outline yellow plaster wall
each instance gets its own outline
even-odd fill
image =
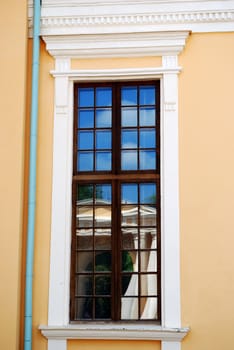
[[[180,208],[181,236],[182,322],[184,326],[191,325],[191,332],[182,344],[182,350],[221,350],[233,350],[232,337],[232,326],[234,322],[234,265],[233,252],[234,240],[233,236],[234,180],[233,144],[234,124],[233,84],[234,78],[234,34],[225,33],[221,34],[192,34],[188,40],[186,47],[179,60],[183,70],[179,78],[179,119],[180,153]],[[46,350],[46,342],[37,329],[38,324],[47,324],[49,257],[51,191],[53,120],[53,81],[48,71],[53,68],[53,60],[46,52],[43,44],[41,51],[39,141],[38,162],[38,185],[37,189],[38,199],[36,233],[35,279],[34,316],[34,350]],[[94,341],[80,340],[68,342],[70,350],[82,349],[87,350],[123,349],[137,348],[147,350],[160,349],[159,342],[103,341]],[[95,60],[95,68],[90,60],[82,60],[83,69],[100,68],[113,68],[113,60]],[[152,65],[151,58],[148,62],[143,60],[137,64],[144,67]],[[114,68],[123,67],[123,59],[115,60]],[[73,68],[81,68],[77,61],[73,63]]]
[[[179,81],[179,100],[180,106],[179,113],[180,159],[180,201],[181,239],[182,315],[183,325],[191,325],[191,333],[183,342],[182,350],[218,350],[222,349],[233,350],[234,300],[234,255],[233,251],[234,241],[234,131],[234,33],[224,34],[197,34],[190,37],[186,47],[180,58],[180,64],[183,68]]]
[[[20,321],[20,304],[21,254],[23,187],[24,145],[25,105],[26,93],[25,89],[26,73],[27,17],[27,0],[9,0],[0,2],[0,43],[1,47],[0,62],[0,108],[1,112],[0,123],[0,162],[1,166],[0,177],[0,280],[0,327],[1,331],[0,342],[0,349],[15,350],[19,348]]]

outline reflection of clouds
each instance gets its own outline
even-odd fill
[[[155,169],[156,167],[156,156],[155,152],[140,151],[140,168],[143,169]]]
[[[106,110],[102,109],[104,110],[97,110],[96,113],[96,119],[97,119],[96,123],[98,127],[102,127],[105,126],[110,127],[111,125],[111,109]]]
[[[132,142],[125,141],[127,142],[122,142],[122,148],[134,148],[132,149],[136,148],[136,143]]]
[[[155,109],[153,108],[140,108],[140,125],[155,125]]]
[[[96,161],[97,165],[96,166],[97,170],[110,170],[111,168],[111,153],[106,153],[102,152],[104,153],[97,153],[96,156]]]
[[[122,152],[122,168],[125,169],[131,170],[132,169],[137,169],[137,153],[134,151],[125,151],[127,152]]]

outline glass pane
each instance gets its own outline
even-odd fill
[[[157,252],[155,251],[141,251],[140,256],[141,254],[141,264],[140,262],[141,268],[141,272],[157,272]]]
[[[132,226],[136,227],[138,224],[138,207],[135,205],[122,205],[121,210],[121,225],[124,226]]]
[[[78,229],[76,230],[77,242],[77,246],[76,244],[77,249],[82,250],[92,250],[93,248],[93,230],[91,229]]]
[[[96,276],[95,279],[95,294],[98,295],[111,295],[111,279],[109,275],[103,275],[99,276]]]
[[[126,108],[121,108],[121,125],[122,127],[137,126],[137,108],[130,108],[124,107]]]
[[[141,295],[157,295],[157,274],[144,274],[146,275],[141,275]]]
[[[112,89],[109,87],[104,87],[102,88],[96,88],[96,106],[111,106],[112,104]]]
[[[111,271],[111,252],[96,252],[95,255],[95,270],[96,272],[100,272]]]
[[[111,229],[107,228],[102,228],[98,229],[95,229],[95,235],[94,239],[95,245],[95,250],[110,250],[111,248]]]
[[[137,170],[137,151],[122,151],[121,154],[121,169],[124,170]]]
[[[78,185],[77,192],[77,197],[78,201],[85,200],[89,200],[91,203],[93,199],[93,185]]]
[[[95,298],[95,319],[110,319],[111,317],[111,298],[105,297],[98,297],[100,298]]]
[[[77,164],[78,170],[79,171],[93,171],[93,152],[92,152],[80,151],[82,152],[78,152]]]
[[[111,127],[112,123],[112,113],[111,109],[97,109],[96,112],[96,126],[97,128],[101,128],[106,127],[104,128]]]
[[[133,249],[138,248],[137,244],[135,247],[135,242],[137,239],[137,235],[138,231],[137,228],[124,228],[126,229],[122,229],[122,248],[126,250],[127,249]]]
[[[155,148],[156,144],[156,131],[153,129],[143,129],[141,130],[140,131],[140,148]]]
[[[112,135],[110,131],[97,131],[96,134],[96,148],[99,149],[111,149],[112,147]]]
[[[102,200],[106,202],[105,204],[109,204],[111,203],[112,193],[111,194],[112,189],[110,184],[99,184],[101,185],[96,185],[96,189],[95,198],[96,198],[95,202],[96,202],[101,199]]]
[[[153,86],[142,86],[139,88],[140,92],[140,105],[154,105],[155,103],[155,87]]]
[[[156,152],[154,151],[140,151],[140,169],[143,170],[151,170],[156,169]]]
[[[121,187],[121,203],[125,204],[138,203],[138,185],[136,184],[122,184]]]
[[[137,142],[137,131],[133,130],[123,130],[121,140],[122,140],[121,145],[122,148],[136,148],[138,147]]]
[[[143,107],[139,109],[140,122],[140,126],[155,126],[155,108],[147,107]]]
[[[156,208],[148,206],[142,205],[140,208],[140,225],[143,226],[156,226]]]
[[[103,170],[110,171],[112,167],[111,161],[112,163],[112,159],[111,152],[96,152],[96,170],[101,171],[105,171]]]
[[[83,149],[93,149],[94,144],[93,135],[94,137],[93,132],[87,131],[82,131],[78,132],[78,149],[82,150]]]
[[[76,267],[76,272],[85,272],[89,271],[89,272],[93,271],[93,253],[91,252],[78,252],[76,255],[77,266]]]
[[[136,274],[122,275],[122,287],[121,285],[122,295],[125,296],[137,296],[138,294],[138,276],[139,275]]]
[[[87,275],[81,275],[77,277],[76,278],[76,295],[92,295],[93,293],[93,280],[91,276]]]
[[[157,306],[158,301],[157,298],[147,297],[149,298],[140,298],[141,315],[141,319],[156,319],[158,314],[157,310],[158,308],[158,304]]]
[[[156,204],[156,184],[148,183],[149,184],[145,183],[144,184],[140,184],[140,203],[143,204]]]
[[[78,319],[92,319],[92,316],[93,302],[92,298],[80,298],[76,300],[76,313],[75,318]]]
[[[121,90],[121,105],[137,105],[137,87],[123,87]]]
[[[98,227],[110,227],[111,225],[111,206],[96,206],[95,209],[95,226]]]
[[[78,91],[78,103],[79,107],[90,107],[94,106],[94,89],[92,88],[79,88]]]
[[[122,271],[125,272],[134,272],[138,271],[138,252],[136,251],[123,251],[122,254]]]
[[[157,245],[156,228],[146,227],[148,228],[141,228],[140,231],[140,249],[155,249]]]
[[[93,109],[87,109],[83,110],[79,110],[78,119],[78,128],[93,128],[94,126],[94,113]]]
[[[77,227],[81,228],[82,227],[92,227],[93,225],[93,207],[91,206],[78,206],[76,212],[76,217]]]
[[[121,300],[121,320],[137,320],[138,318],[138,298],[134,298],[128,297],[130,298],[122,297]]]

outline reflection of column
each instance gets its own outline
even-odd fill
[[[122,297],[121,300],[121,318],[124,319],[138,319],[138,298],[126,298]],[[138,275],[133,274],[131,278],[127,289],[124,296],[137,296],[138,294]],[[133,272],[138,271],[138,254],[136,253],[133,265]],[[134,249],[138,249],[138,238],[137,234],[134,234],[133,237]]]

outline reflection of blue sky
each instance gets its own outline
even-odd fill
[[[124,105],[137,105],[137,87],[122,87],[121,92],[121,104]]]
[[[111,161],[112,157],[111,156],[111,152],[97,152],[96,155],[96,170],[101,171],[107,171],[111,170]]]
[[[140,126],[154,126],[155,124],[155,108],[147,107],[144,107],[140,108],[140,114],[139,112],[140,118]]]
[[[99,184],[101,185],[96,185],[96,198],[102,199],[111,202],[111,197],[112,199],[111,192],[111,185],[109,184]]]
[[[94,113],[93,109],[86,109],[82,110],[79,110],[78,127],[81,128],[93,128],[94,126]]]
[[[137,131],[133,130],[123,130],[122,133],[122,140],[121,145],[122,143],[122,148],[137,148]]]
[[[94,106],[94,88],[79,88],[78,91],[78,99],[79,107],[90,107]]]
[[[121,202],[124,203],[138,203],[138,201],[142,204],[148,204],[155,203],[156,193],[156,184],[154,183],[144,183],[138,184],[126,183],[121,185]],[[138,198],[138,185],[140,188],[140,198]]]
[[[122,170],[137,170],[137,151],[122,151],[121,154],[121,166]]]
[[[77,158],[78,171],[92,171],[93,169],[93,152],[78,152],[78,160]]]
[[[104,131],[97,131],[96,134],[96,148],[99,149],[110,149],[112,145],[112,135],[110,131],[106,131],[102,130]]]
[[[96,106],[111,106],[112,104],[112,88],[108,87],[104,87],[102,88],[96,88]]]
[[[121,187],[121,202],[124,203],[138,203],[138,195],[137,184],[122,184]]]
[[[154,200],[156,197],[156,184],[150,183],[143,183],[145,184],[140,184],[140,203],[143,204],[152,203],[156,202]]]
[[[140,169],[143,170],[151,170],[156,169],[156,155],[155,151],[140,151]]]
[[[140,131],[140,148],[155,148],[155,144],[156,142],[155,138],[156,134],[154,129],[143,129],[141,130]]]
[[[101,127],[111,127],[112,123],[112,110],[110,109],[97,109],[96,112],[96,127],[100,128]]]
[[[124,107],[126,108],[121,108],[121,124],[123,127],[128,126],[137,126],[137,108],[133,107],[135,108],[129,107]]]
[[[94,140],[93,133],[92,131],[82,131],[78,132],[78,149],[82,150],[83,149],[93,149],[94,144]]]
[[[155,87],[153,86],[142,86],[139,88],[140,94],[140,105],[151,105],[155,104]]]

